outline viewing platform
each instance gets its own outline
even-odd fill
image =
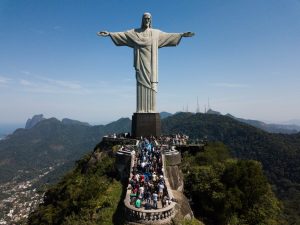
[[[128,184],[126,191],[126,195],[124,200],[125,212],[127,222],[137,224],[170,224],[172,219],[176,213],[175,207],[177,203],[172,192],[165,168],[166,168],[166,162],[171,163],[180,163],[181,159],[180,154],[181,153],[167,145],[161,145],[156,141],[152,142],[153,146],[147,150],[141,141],[137,141],[135,145],[123,145],[117,152],[118,171],[125,177],[126,169],[120,164],[130,164],[129,171],[127,171],[127,177],[129,173]],[[146,197],[146,193],[139,193],[133,194],[133,190],[132,179],[137,175],[135,174],[145,175],[145,180],[141,185],[143,190],[148,188],[148,184],[152,185],[152,195],[155,191],[154,190],[158,190],[157,186],[162,182],[164,186],[163,195],[159,196],[157,202],[157,208],[153,207],[153,197]],[[146,163],[141,159],[149,153],[150,157],[154,154],[153,161],[157,160],[158,164],[162,166],[156,169],[158,171],[157,180],[153,179],[152,175],[146,178],[148,169],[143,169],[144,173],[139,170],[141,162]],[[136,207],[135,203],[138,198],[142,201],[140,207]],[[167,202],[162,202],[163,198],[168,199]],[[168,160],[165,160],[167,156]]]

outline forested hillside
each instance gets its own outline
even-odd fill
[[[181,167],[184,174],[185,181],[184,182],[186,195],[192,199],[194,214],[207,224],[225,225],[262,224],[282,224],[285,222],[282,218],[280,204],[272,191],[267,179],[263,173],[260,162],[252,160],[239,160],[231,158],[228,149],[221,143],[215,143],[209,142],[202,152],[197,152],[196,154],[184,153]]]
[[[189,135],[191,138],[206,137],[210,140],[220,141],[227,145],[234,156],[241,159],[252,159],[261,162],[265,173],[272,184],[277,196],[284,200],[285,214],[291,223],[299,223],[300,219],[300,134],[287,135],[279,134],[271,134],[249,125],[247,125],[225,116],[204,114],[179,113],[163,120],[163,133],[168,134],[183,133]]]
[[[115,160],[103,151],[97,151],[92,154],[97,155],[98,160],[90,164],[91,154],[87,155],[77,162],[75,169],[67,174],[60,182],[52,187],[45,193],[44,202],[36,211],[29,216],[28,223],[32,225],[49,224],[77,225],[88,224],[124,224],[122,217],[118,218],[116,216],[118,206],[122,200],[122,184],[117,178],[116,170],[114,166]]]
[[[226,116],[203,114],[179,113],[162,120],[162,127],[163,133],[168,134],[183,133],[188,135],[192,138],[201,138],[206,137],[212,141],[221,141],[229,148],[233,156],[242,159],[252,159],[261,162],[264,171],[272,185],[272,188],[278,197],[284,201],[284,213],[290,224],[299,224],[300,218],[300,133],[291,135],[275,134],[268,133],[249,125],[244,124]],[[25,180],[36,177],[40,174],[43,168],[52,167],[56,168],[44,177],[37,186],[44,183],[52,182],[58,179],[68,170],[73,167],[75,161],[79,159],[86,153],[91,151],[100,140],[103,135],[130,131],[131,121],[128,119],[121,119],[108,125],[92,126],[87,126],[76,124],[64,124],[58,120],[54,118],[42,121],[31,129],[19,129],[16,131],[5,140],[0,140],[0,182],[12,181],[12,179]]]
[[[207,225],[216,225],[229,224],[233,225],[266,224],[275,225],[281,222],[281,213],[280,204],[273,193],[261,169],[260,163],[253,161],[232,159],[225,146],[220,143],[209,143],[202,152],[192,155],[187,152],[183,155],[182,169],[185,177],[184,184],[186,188],[186,194],[191,198],[194,212],[197,218],[204,220]],[[118,177],[115,167],[114,153],[118,146],[105,146],[100,143],[99,148],[92,153],[87,155],[77,162],[76,168],[65,176],[58,184],[53,186],[46,192],[43,204],[39,206],[37,210],[31,214],[28,221],[30,225],[49,224],[77,225],[86,224],[92,225],[97,224],[124,224],[123,206],[124,191],[127,186],[127,180],[122,184]],[[189,225],[202,223],[196,220],[188,221],[180,221],[174,220],[174,225],[181,224]]]
[[[85,154],[93,149],[96,144],[100,142],[103,136],[108,134],[126,132],[130,131],[131,121],[125,118],[106,125],[92,126],[87,126],[80,124],[66,124],[54,118],[43,120],[31,129],[19,129],[5,139],[0,141],[0,183],[6,182],[15,179],[22,180],[31,179],[39,175],[41,170],[52,166],[56,169],[44,178],[44,182],[47,182],[47,179],[55,180],[69,169],[73,167],[75,161],[79,159]]]

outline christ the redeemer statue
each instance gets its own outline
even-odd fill
[[[151,13],[143,13],[141,28],[131,30],[124,32],[111,32],[103,31],[96,33],[100,36],[110,36],[115,45],[120,46],[127,46],[134,49],[134,67],[136,72],[137,88],[137,113],[156,113],[156,98],[158,79],[158,48],[169,46],[176,46],[179,44],[182,37],[191,37],[195,34],[191,32],[181,33],[166,33],[156,29],[152,29]]]

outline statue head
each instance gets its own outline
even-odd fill
[[[147,12],[143,14],[141,28],[151,28],[152,26],[152,17],[150,13]]]

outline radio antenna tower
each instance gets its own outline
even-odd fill
[[[209,96],[208,99],[208,110],[212,109],[210,107],[210,105]]]
[[[198,95],[197,98],[197,106],[196,113],[199,113],[200,111],[199,106]]]

